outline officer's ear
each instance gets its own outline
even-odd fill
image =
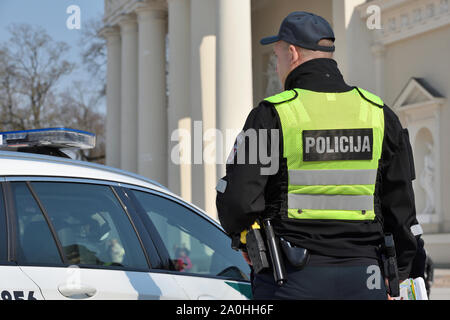
[[[290,61],[291,65],[296,65],[303,58],[302,55],[300,48],[290,44],[288,44],[288,48],[287,49],[289,52]]]

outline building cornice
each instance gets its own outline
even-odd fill
[[[151,9],[155,9],[163,11],[167,11],[167,0],[105,0],[105,10],[103,21],[105,25],[116,25],[119,21],[125,15],[134,13],[140,10],[144,10],[147,8]]]
[[[99,34],[101,37],[105,38],[117,36],[120,36],[120,28],[119,28],[116,26],[105,25],[104,27],[100,29]]]
[[[406,3],[410,2],[410,0],[373,0],[371,1],[367,1],[361,5],[357,6],[356,10],[359,12],[361,19],[365,19],[371,14],[367,12],[370,6],[374,6],[374,5],[380,8],[380,12],[382,13],[395,8],[403,5]]]
[[[386,46],[381,43],[376,43],[371,46],[371,51],[375,58],[376,57],[382,57],[385,55],[386,51]]]
[[[360,15],[361,19],[366,19],[374,12],[370,10],[370,6],[378,6],[380,14],[381,24],[381,29],[374,33],[374,41],[383,45],[388,45],[443,27],[450,25],[450,0],[374,0],[364,3],[356,8]]]

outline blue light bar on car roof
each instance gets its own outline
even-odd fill
[[[0,147],[5,148],[39,147],[66,148],[91,149],[95,147],[96,136],[92,133],[80,130],[61,127],[57,127],[55,128],[51,128],[39,129],[16,131],[0,132]]]

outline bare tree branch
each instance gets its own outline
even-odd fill
[[[97,87],[105,87],[105,72],[104,67],[106,57],[104,40],[97,35],[98,27],[92,21],[92,28],[86,28],[85,32],[88,37],[84,43],[86,50],[83,54],[83,63],[94,72],[97,78],[90,78],[88,83],[74,82],[70,89],[60,92],[57,88],[58,82],[73,71],[77,65],[63,58],[70,48],[66,43],[53,41],[43,28],[35,27],[25,24],[14,24],[9,27],[10,39],[6,42],[0,44],[0,131],[31,129],[52,126],[63,126],[93,132],[97,137],[97,146],[93,150],[77,152],[80,157],[88,161],[104,162],[105,154],[104,127],[105,115],[97,110],[104,93],[99,94]]]
[[[106,67],[107,57],[106,40],[99,34],[103,26],[102,17],[98,17],[87,21],[82,30],[82,36],[78,44],[82,47],[82,60],[84,65],[87,70],[98,82],[100,84],[99,91],[99,96],[105,96],[106,92]]]
[[[21,121],[11,123],[14,125],[27,126],[29,129],[34,128],[38,128],[44,125],[46,121],[42,117],[44,109],[48,107],[46,100],[50,93],[61,78],[71,73],[75,67],[75,64],[69,62],[63,58],[64,54],[69,50],[69,46],[62,42],[55,42],[51,38],[41,27],[34,28],[26,24],[13,24],[8,29],[11,35],[9,41],[2,46],[8,49],[2,51],[3,59],[7,62],[8,66],[2,78],[2,82],[6,91],[11,89],[10,83],[14,83],[14,94],[9,93],[9,98],[15,95],[15,99],[9,99],[9,104],[3,107],[11,111],[9,115],[11,121],[19,115],[26,117],[19,120]],[[30,112],[21,112],[21,110],[27,110]]]

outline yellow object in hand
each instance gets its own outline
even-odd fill
[[[246,237],[249,230],[244,230],[243,232],[242,230],[240,237],[240,241],[242,244],[246,244]],[[260,225],[256,222],[250,227],[253,229],[260,229]]]

